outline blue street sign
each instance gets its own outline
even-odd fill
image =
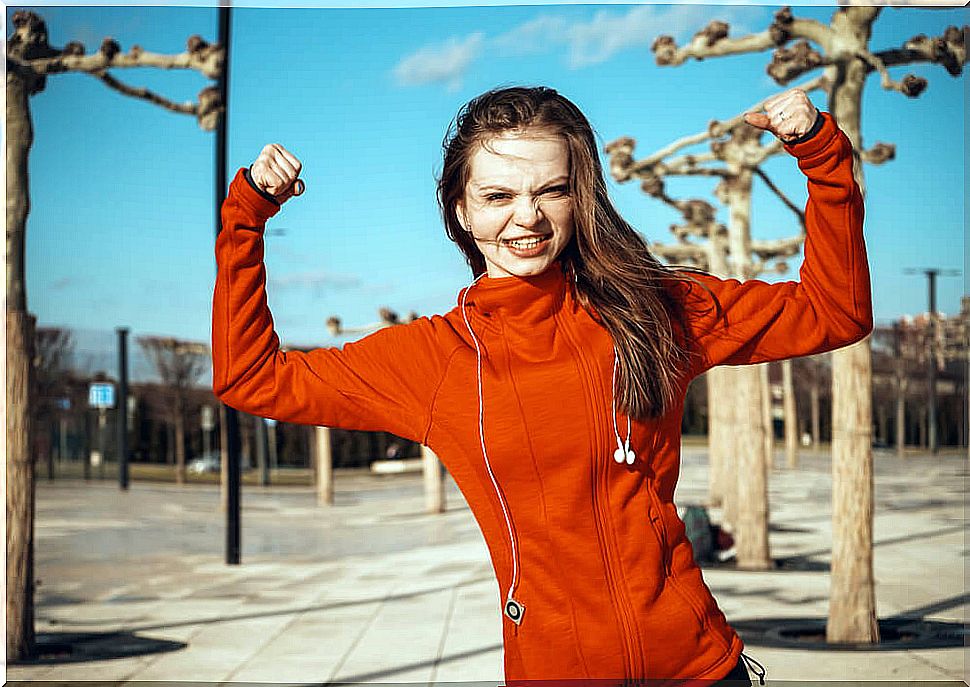
[[[89,406],[95,408],[113,408],[115,404],[114,393],[114,385],[110,383],[91,383],[89,389]]]

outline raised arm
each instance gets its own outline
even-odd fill
[[[712,292],[693,284],[685,298],[689,329],[697,355],[693,371],[696,375],[714,366],[756,363],[825,352],[854,343],[872,331],[872,312],[869,273],[863,233],[864,204],[853,174],[853,146],[829,113],[822,113],[824,122],[818,133],[802,143],[786,144],[785,149],[796,158],[798,166],[807,177],[806,236],[800,280],[771,284],[758,280],[721,279],[708,275],[692,275]]]
[[[281,351],[266,298],[263,233],[266,221],[281,209],[273,195],[255,185],[245,169],[237,171],[221,210],[222,228],[216,242],[217,277],[214,290],[212,331],[213,389],[218,398],[230,406],[255,415],[289,422],[355,429],[382,430],[423,443],[428,428],[435,389],[442,376],[445,360],[437,345],[436,325],[425,317],[407,325],[390,326],[341,349],[323,348],[307,352]]]

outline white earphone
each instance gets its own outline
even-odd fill
[[[636,456],[634,451],[630,449],[631,429],[631,421],[629,415],[627,415],[627,428],[625,441],[621,440],[618,428],[616,422],[616,384],[617,362],[618,354],[614,346],[614,356],[612,382],[612,408],[613,412],[612,415],[614,432],[617,444],[617,448],[614,452],[613,456],[615,461],[621,464],[625,462],[630,466],[635,462]]]

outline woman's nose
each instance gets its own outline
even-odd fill
[[[542,214],[538,200],[531,197],[526,196],[519,199],[515,207],[514,216],[514,220],[518,225],[527,227],[536,225],[542,220]]]

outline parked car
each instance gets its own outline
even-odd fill
[[[221,468],[221,456],[220,452],[216,451],[204,454],[190,461],[187,466],[187,472],[191,474],[199,474],[215,472],[219,472]]]

